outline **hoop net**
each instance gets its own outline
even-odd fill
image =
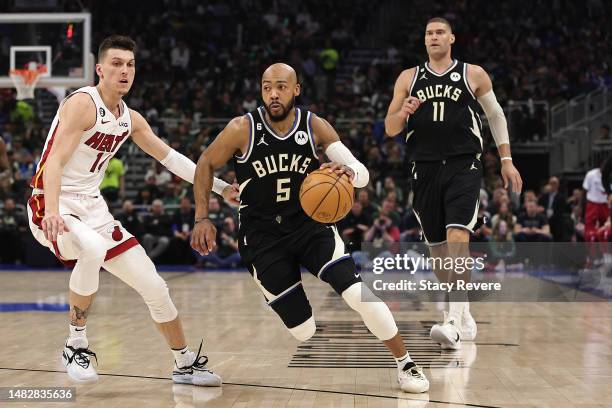
[[[17,100],[30,99],[34,99],[34,91],[41,74],[45,73],[47,71],[47,67],[43,64],[29,63],[26,69],[15,69],[10,71],[10,76],[17,91]]]

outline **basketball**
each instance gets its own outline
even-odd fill
[[[354,189],[347,175],[339,175],[335,173],[330,173],[328,169],[314,171],[305,178],[300,189],[300,203],[305,213],[314,220],[323,223],[334,223],[345,217],[352,208],[354,195]]]

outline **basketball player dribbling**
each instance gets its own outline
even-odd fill
[[[430,384],[422,371],[412,360],[406,350],[390,310],[380,299],[376,298],[363,282],[334,225],[321,224],[308,217],[301,208],[298,195],[302,182],[309,173],[320,168],[315,149],[320,145],[331,161],[321,167],[348,176],[355,187],[365,187],[370,179],[368,171],[341,142],[337,133],[328,122],[308,111],[295,107],[295,99],[301,92],[294,68],[278,62],[265,69],[261,83],[264,106],[243,116],[234,118],[203,153],[197,165],[194,187],[196,206],[196,218],[192,238],[192,247],[201,253],[207,255],[215,246],[216,229],[208,217],[208,201],[212,185],[213,171],[232,159],[240,186],[239,229],[239,252],[269,306],[275,311],[293,336],[303,342],[314,335],[316,327],[311,307],[301,282],[300,267],[304,266],[311,273],[331,286],[351,308],[357,311],[370,331],[385,344],[396,359],[398,370],[398,381],[402,390],[413,393],[427,392]]]
[[[469,240],[477,221],[482,173],[481,157],[483,146],[480,117],[477,113],[480,105],[487,117],[502,163],[501,172],[505,188],[511,187],[516,194],[521,192],[522,180],[512,161],[506,119],[492,89],[491,80],[482,67],[451,59],[451,47],[455,39],[449,22],[443,18],[432,18],[426,25],[425,40],[429,61],[402,72],[395,83],[394,93],[385,121],[386,134],[392,136],[404,134],[406,139],[407,158],[414,195],[413,207],[432,257],[469,257]],[[470,311],[466,292],[454,291],[449,296],[449,311],[444,313],[444,322],[433,326],[430,333],[432,339],[444,348],[458,348],[461,340],[473,340],[478,329]],[[469,271],[462,275],[446,270],[435,270],[436,274],[441,281],[469,280]]]
[[[197,354],[188,349],[178,313],[170,297],[166,283],[158,274],[154,265],[136,239],[114,219],[100,194],[99,187],[109,161],[129,137],[142,149],[184,180],[193,182],[196,165],[186,157],[172,149],[154,134],[145,119],[138,113],[128,108],[121,98],[129,92],[135,76],[134,41],[128,37],[115,35],[104,39],[99,48],[96,69],[99,80],[98,86],[81,88],[70,95],[61,103],[46,140],[41,161],[31,182],[32,195],[28,202],[28,212],[31,231],[37,240],[52,251],[63,262],[74,265],[70,278],[69,288],[70,318],[69,335],[62,353],[62,360],[70,377],[76,381],[95,381],[99,377],[90,359],[97,356],[90,350],[86,332],[86,322],[93,297],[98,289],[100,268],[104,268],[136,290],[143,298],[156,325],[172,350],[175,360],[172,377],[174,382],[208,386],[221,386],[221,378],[205,367],[208,359],[200,354],[201,344]],[[220,180],[215,180],[215,191],[222,194],[228,200],[235,200],[238,191]]]

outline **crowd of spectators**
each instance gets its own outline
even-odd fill
[[[253,109],[259,104],[259,76],[269,62],[286,61],[298,70],[303,87],[298,103],[335,123],[343,141],[370,170],[372,183],[358,193],[352,211],[338,226],[351,252],[362,242],[420,241],[421,232],[410,206],[411,191],[404,172],[404,145],[401,140],[385,138],[383,120],[398,72],[425,59],[421,28],[427,18],[439,14],[450,20],[457,36],[454,56],[484,66],[493,78],[496,94],[505,107],[511,100],[556,102],[612,83],[609,31],[603,29],[611,12],[609,4],[596,0],[579,3],[565,0],[532,2],[528,8],[517,2],[492,3],[484,0],[419,2],[410,9],[411,21],[422,15],[419,27],[400,27],[393,39],[376,46],[376,15],[386,2],[352,1],[325,2],[321,1],[291,2],[287,0],[262,1],[236,0],[212,2],[154,0],[147,3],[147,13],[143,13],[136,2],[82,2],[92,13],[94,45],[107,35],[118,32],[132,36],[138,42],[136,82],[126,100],[129,106],[141,112],[160,136],[195,161],[220,130],[227,119]],[[103,194],[116,209],[117,219],[136,235],[156,262],[227,266],[237,266],[236,211],[214,196],[210,205],[218,227],[218,252],[203,258],[189,249],[192,214],[192,189],[157,164],[151,166],[133,200],[126,200],[125,168],[131,157],[122,149],[123,160],[112,160],[102,187]],[[476,241],[579,241],[585,239],[585,199],[582,190],[574,190],[567,198],[565,184],[558,179],[527,181],[542,188],[513,199],[502,189],[496,152],[488,147],[482,158],[485,171],[479,215],[485,221],[473,235]],[[33,103],[15,100],[12,90],[0,91],[0,134],[6,145],[10,171],[0,168],[0,235],[17,236],[27,228],[19,208],[29,195],[28,182],[38,162],[49,125],[40,120]],[[513,108],[518,117],[511,140],[525,141],[546,135],[546,115],[529,103]],[[12,262],[22,257],[23,247],[1,253],[0,262]],[[352,50],[371,50],[373,59],[351,60]],[[230,183],[235,179],[232,168],[225,168],[220,175]],[[603,125],[601,138],[608,137],[609,126]],[[524,174],[527,179],[540,176]]]

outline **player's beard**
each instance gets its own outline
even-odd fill
[[[280,114],[274,115],[271,111],[269,105],[264,103],[264,107],[269,117],[272,122],[279,122],[284,120],[288,115],[294,106],[295,102],[295,97],[292,97],[291,101],[289,102],[288,106],[284,106],[280,101],[275,101],[281,106],[282,110]]]

